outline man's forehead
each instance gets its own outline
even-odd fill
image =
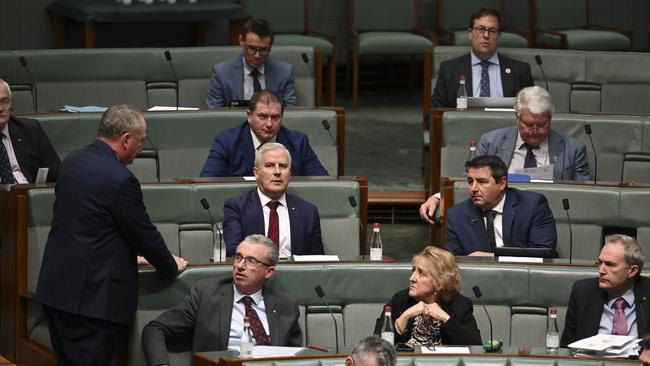
[[[280,149],[275,149],[271,150],[268,150],[263,152],[261,158],[262,162],[266,163],[267,162],[277,162],[281,163],[283,162],[288,163],[288,155],[287,151]]]
[[[281,113],[281,106],[279,103],[273,102],[265,102],[259,101],[258,103],[257,101],[255,113],[271,113],[269,112],[277,113]]]

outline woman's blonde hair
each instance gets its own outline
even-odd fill
[[[430,269],[433,277],[441,285],[441,289],[437,293],[438,298],[444,301],[449,301],[451,297],[459,292],[461,284],[459,271],[456,262],[455,256],[446,250],[433,246],[427,246],[419,253],[412,258],[412,263],[415,263],[415,260],[421,258],[426,262],[426,266]]]

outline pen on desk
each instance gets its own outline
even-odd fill
[[[317,346],[311,345],[307,345],[306,348],[312,349],[324,352],[330,352],[330,350],[328,349]]]

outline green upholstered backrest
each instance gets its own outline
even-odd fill
[[[354,22],[356,29],[361,32],[368,31],[411,31],[414,27],[413,18],[414,20],[414,1],[410,0],[349,0],[353,2]]]
[[[553,29],[558,30],[576,28],[581,28],[587,25],[586,14],[586,2],[589,0],[574,0],[570,1],[558,0],[536,0],[537,23],[539,28]]]
[[[439,17],[443,20],[445,28],[452,30],[466,30],[469,26],[469,20],[472,14],[481,9],[486,8],[498,11],[500,7],[499,0],[446,0],[448,1],[438,0],[443,9],[443,13]]]
[[[304,30],[304,21],[305,15],[304,0],[276,0],[272,1],[262,0],[243,0],[244,9],[252,16],[257,17],[261,17],[269,21],[273,29],[276,34],[287,33],[302,33]]]

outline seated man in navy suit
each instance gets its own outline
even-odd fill
[[[293,159],[291,167],[292,174],[298,176],[327,176],[328,172],[322,165],[310,145],[308,137],[303,133],[289,130],[281,124],[284,108],[283,100],[275,93],[269,90],[263,90],[252,96],[247,112],[247,120],[240,125],[222,132],[216,136],[212,147],[200,174],[201,177],[219,177],[248,176],[252,175],[256,150],[262,145],[269,142],[277,142],[283,144],[289,151]]]
[[[469,185],[470,198],[452,207],[448,210],[446,229],[446,248],[456,255],[473,255],[492,256],[494,248],[503,246],[522,247],[542,247],[555,249],[557,238],[555,220],[545,197],[539,193],[529,192],[507,187],[507,168],[504,162],[496,156],[486,155],[477,157],[466,163],[467,178]]]
[[[265,234],[278,245],[281,257],[289,257],[293,254],[300,255],[320,255],[324,253],[318,209],[312,204],[294,195],[286,193],[291,176],[291,156],[289,152],[283,145],[276,143],[268,143],[261,146],[256,153],[255,164],[253,171],[257,181],[258,188],[253,190],[242,196],[228,199],[224,204],[224,224],[223,228],[228,256],[232,256],[238,243],[242,241],[247,235],[256,234]]]
[[[274,34],[267,20],[253,17],[242,26],[239,41],[242,50],[242,54],[214,65],[206,99],[206,105],[211,109],[227,106],[233,101],[248,100],[257,92],[263,89],[272,90],[280,95],[287,106],[296,106],[295,84],[292,65],[288,63],[268,57],[273,43]]]

